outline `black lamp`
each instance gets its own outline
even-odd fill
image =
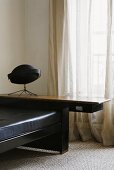
[[[19,96],[24,93],[26,94],[33,95],[37,95],[31,92],[26,89],[26,84],[30,83],[38,79],[41,75],[41,71],[40,69],[36,69],[32,66],[27,64],[23,64],[18,66],[9,74],[8,75],[8,79],[10,79],[11,83],[19,84],[23,84],[24,85],[24,89],[22,90],[17,91],[9,94],[10,95],[17,93],[21,92],[20,93]]]

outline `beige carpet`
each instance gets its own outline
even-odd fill
[[[76,142],[74,143],[70,143],[68,152],[62,155],[61,155],[57,153],[49,153],[43,152],[36,150],[32,150],[16,149],[0,155],[0,170],[114,170],[114,147],[103,147],[101,144],[93,142]]]

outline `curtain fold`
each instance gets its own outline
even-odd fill
[[[56,29],[57,25],[57,9],[56,0],[50,0],[49,3],[49,57],[48,62],[49,60],[48,69],[49,67],[48,72],[48,94],[53,95],[58,95],[58,74],[57,65],[58,61],[57,56],[57,28]]]
[[[78,113],[70,112],[70,124],[69,128],[70,132],[70,140],[75,140],[80,138],[84,141],[94,138],[99,142],[103,142],[104,145],[114,145],[114,115],[113,84],[113,61],[111,45],[112,39],[112,0],[50,0],[50,4],[49,8],[50,12],[49,47],[49,59],[48,94],[51,95],[74,95],[84,97],[103,97],[110,98],[111,102],[106,103],[103,110],[92,114],[88,113]]]
[[[72,76],[70,76],[72,71],[70,68],[71,66],[70,57],[69,38],[69,33],[68,18],[68,14],[67,1],[65,0],[50,0],[49,3],[50,13],[49,18],[50,16],[50,21],[49,26],[50,24],[49,35],[49,59],[48,82],[48,94],[59,95],[65,95],[70,91],[69,86],[69,82],[72,82]]]
[[[111,51],[112,29],[112,0],[108,0],[107,3],[107,47],[106,64],[106,73],[105,90],[105,97],[111,99],[111,101],[110,103],[106,103],[104,109],[104,120],[102,133],[103,143],[105,145],[114,145],[114,133],[113,116],[113,109],[114,105],[113,94],[113,57],[111,53],[112,49]]]

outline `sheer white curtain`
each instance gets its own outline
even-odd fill
[[[76,17],[76,23],[72,28],[72,24],[70,24],[70,30],[71,44],[70,42],[71,48],[71,58],[73,65],[73,83],[74,85],[73,94],[84,97],[82,96],[104,97],[112,99],[114,95],[113,89],[114,83],[113,77],[114,57],[113,48],[112,43],[114,46],[113,40],[114,34],[114,30],[112,20],[112,16],[114,8],[113,5],[112,0],[79,0],[73,1],[68,0],[69,4],[68,6],[69,10],[69,19],[75,21],[75,15]],[[94,136],[97,140],[104,143],[104,145],[110,145],[114,144],[114,135],[113,114],[114,116],[113,107],[113,99],[111,102],[106,104],[103,112],[99,112],[91,114],[79,113],[75,113],[75,126],[80,133],[81,137],[84,141],[89,139]],[[75,50],[71,47],[76,43]],[[77,132],[74,128],[74,135]],[[73,10],[77,12],[74,15]],[[76,39],[73,38],[75,34]],[[74,5],[71,4],[74,3]],[[75,10],[74,8],[75,5]]]
[[[114,29],[112,21],[113,9],[114,9],[112,1],[113,0],[50,0],[50,34],[49,61],[49,79],[48,84],[49,94],[64,95],[72,95],[94,97],[106,97],[112,99],[114,94],[113,90],[114,82],[113,77],[114,55],[112,46],[114,38]],[[106,145],[114,145],[114,128],[113,121],[114,117],[113,106],[113,99],[111,102],[106,104],[104,110],[96,113],[91,114],[87,113],[70,113],[70,138],[71,140],[81,136],[83,141],[90,139],[94,136],[99,142],[103,142],[105,146]]]

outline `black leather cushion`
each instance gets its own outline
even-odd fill
[[[45,127],[49,126],[55,123],[60,121],[60,116],[57,112],[51,111],[38,111],[31,109],[33,110],[28,109],[24,110],[18,109],[4,108],[0,108],[0,141],[1,141],[14,137],[27,133],[29,133],[35,130],[44,128]]]

